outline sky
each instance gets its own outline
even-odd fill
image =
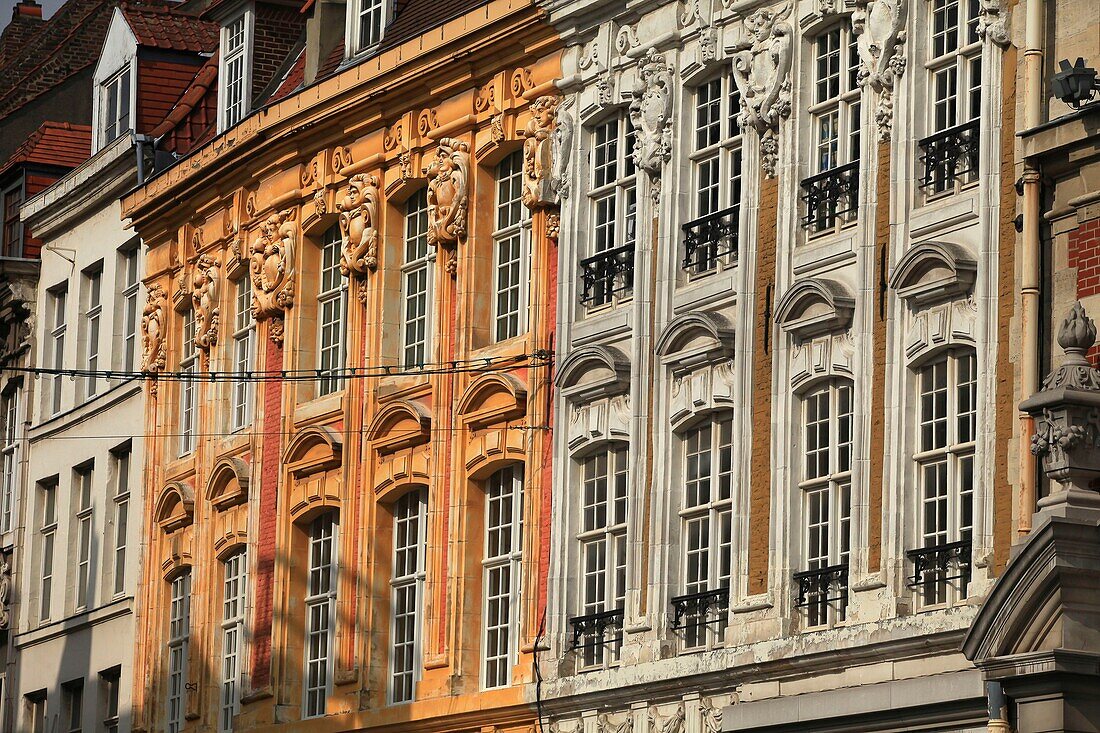
[[[0,0],[0,28],[6,27],[12,16],[12,9],[20,0]],[[48,19],[58,7],[63,4],[64,0],[37,0],[43,7],[43,17]]]

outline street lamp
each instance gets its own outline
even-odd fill
[[[1055,96],[1063,102],[1075,109],[1079,109],[1093,101],[1096,91],[1100,90],[1100,83],[1097,79],[1097,70],[1086,66],[1084,59],[1079,57],[1071,67],[1068,60],[1061,60],[1059,64],[1061,70],[1054,75],[1052,81],[1052,90]]]

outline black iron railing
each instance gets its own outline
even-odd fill
[[[920,185],[928,193],[934,195],[952,190],[956,182],[967,183],[975,179],[978,173],[980,140],[979,135],[979,120],[976,119],[936,133],[919,141],[920,159],[923,169]]]
[[[729,607],[729,592],[727,588],[720,588],[715,590],[711,590],[674,597],[670,601],[674,611],[672,629],[681,629],[702,626],[710,624],[721,624],[725,619],[725,615]]]
[[[573,633],[571,649],[579,652],[584,666],[591,666],[604,663],[610,654],[610,660],[616,659],[622,642],[624,612],[622,608],[571,617],[570,622]]]
[[[971,552],[972,544],[969,539],[906,551],[906,555],[913,564],[913,573],[907,580],[908,587],[919,590],[925,605],[944,603],[948,601],[948,589],[958,583],[957,588],[960,595],[964,594],[971,577]]]
[[[830,623],[830,609],[836,614],[832,620],[843,621],[846,611],[848,592],[848,564],[842,564],[818,569],[793,573],[793,578],[798,587],[797,606],[805,609],[809,626],[824,625]]]
[[[634,245],[633,243],[604,251],[581,260],[579,264],[581,273],[582,285],[581,302],[586,305],[597,306],[609,303],[613,298],[630,292],[633,285],[634,259]]]
[[[683,225],[684,239],[684,257],[682,265],[683,269],[694,274],[700,274],[715,269],[720,261],[727,258],[731,262],[736,262],[738,251],[739,227],[739,206],[734,206],[718,212],[701,217]]]
[[[855,161],[811,176],[801,182],[801,198],[805,207],[802,222],[804,227],[815,233],[834,229],[838,223],[845,223],[855,219],[858,209],[859,175],[859,162]]]

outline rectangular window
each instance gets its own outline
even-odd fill
[[[167,646],[168,664],[168,678],[166,708],[166,724],[167,733],[181,733],[184,723],[186,687],[187,687],[190,622],[191,575],[189,571],[177,576],[170,584],[169,630]]]
[[[121,667],[114,667],[99,673],[100,705],[100,730],[104,733],[119,733],[119,688],[121,676]]]
[[[57,525],[57,483],[56,479],[39,484],[39,528],[41,555],[39,594],[40,621],[47,621],[51,614],[54,566],[54,555]]]
[[[499,164],[497,171],[497,215],[494,236],[496,263],[495,341],[503,341],[518,336],[525,328],[526,291],[528,283],[528,268],[525,242],[526,234],[524,227],[526,207],[522,203],[523,151],[516,151]]]
[[[62,684],[62,711],[61,730],[65,733],[81,733],[82,727],[83,698],[84,686],[83,679]]]
[[[130,495],[131,451],[129,446],[115,451],[113,456],[115,475],[113,548],[113,593],[117,596],[125,592],[128,520],[128,506]]]
[[[252,294],[251,281],[248,276],[244,276],[235,281],[235,307],[233,341],[233,350],[234,370],[239,377],[233,381],[232,392],[233,430],[239,430],[251,424],[253,386],[247,376],[252,372],[255,352],[255,325],[251,315],[251,302]]]
[[[249,104],[248,76],[249,17],[248,13],[243,13],[223,27],[221,33],[222,62],[221,87],[221,130],[235,126],[247,113]]]
[[[239,687],[243,657],[245,606],[247,587],[247,555],[244,549],[228,557],[223,564],[223,607],[221,633],[222,644],[221,691],[220,700],[219,733],[230,733],[233,729],[233,718],[239,711],[240,692]]]
[[[345,361],[345,350],[344,335],[347,329],[347,280],[341,272],[341,234],[338,226],[334,225],[325,232],[321,254],[320,281],[317,299],[320,331],[319,342],[318,367],[323,375],[318,384],[318,395],[327,395],[343,388],[344,382],[341,376]]]
[[[332,691],[333,653],[336,589],[336,517],[332,511],[317,518],[310,526],[309,543],[309,568],[306,607],[306,668],[304,712],[303,717],[313,717],[325,715],[328,698]]]
[[[138,296],[140,283],[139,276],[139,265],[140,247],[120,251],[119,274],[119,290],[122,296],[122,350],[121,367],[124,372],[136,371],[137,351],[137,338],[139,318]]]
[[[52,291],[49,296],[51,319],[51,329],[47,348],[50,366],[54,369],[59,370],[64,368],[64,358],[66,323],[67,291],[63,286]],[[63,375],[55,374],[50,379],[50,385],[49,410],[51,415],[59,413],[62,408]]]
[[[12,528],[13,508],[15,497],[18,463],[17,459],[18,409],[19,390],[13,389],[0,396],[0,492],[0,532],[9,532]]]
[[[102,136],[102,146],[106,146],[119,137],[131,131],[130,116],[131,78],[129,66],[102,85],[102,100],[101,113],[103,121]]]
[[[385,0],[357,0],[357,7],[354,18],[353,38],[355,39],[354,54],[370,49],[375,46],[381,41],[385,24]]]
[[[75,609],[82,610],[88,607],[90,599],[90,581],[92,542],[92,497],[93,467],[88,465],[74,470],[73,477],[73,487],[72,506],[75,510],[76,536],[76,545],[74,554],[76,561]]]
[[[426,528],[426,496],[424,490],[418,489],[405,494],[396,503],[394,511],[394,561],[391,586],[393,612],[391,670],[391,701],[395,703],[407,702],[413,699],[415,681],[419,678],[420,628],[423,621],[421,610],[423,593]]]
[[[195,449],[195,426],[197,403],[198,353],[195,341],[196,335],[196,325],[194,309],[189,309],[182,314],[183,322],[181,345],[180,371],[182,374],[179,386],[180,394],[179,423],[179,456],[185,456]]]
[[[20,209],[23,202],[23,193],[22,182],[3,193],[3,216],[2,247],[0,247],[0,256],[17,258],[23,256],[22,245],[22,225],[20,219]]]
[[[637,206],[636,171],[632,154],[633,129],[628,118],[614,118],[597,126],[593,133],[592,169],[593,175],[590,197],[592,210],[593,239],[591,255],[580,262],[582,285],[581,303],[594,307],[606,305],[617,296],[626,296],[632,289]]]
[[[28,733],[47,733],[46,719],[47,691],[44,689],[26,695],[24,699],[25,701],[25,709]]]
[[[100,328],[102,312],[102,270],[95,270],[84,273],[85,310],[83,314],[84,328],[85,351],[84,368],[89,372],[95,372],[99,370]],[[84,381],[84,394],[86,399],[94,396],[97,392],[99,381],[96,376],[85,376]]]
[[[513,609],[519,610],[522,548],[523,465],[512,465],[494,473],[489,479],[486,498],[486,541],[484,568],[484,616],[486,628],[484,640],[485,688],[508,686],[514,659],[514,645],[517,634],[518,613],[513,613]]]
[[[404,261],[402,267],[402,295],[404,306],[403,362],[406,367],[422,366],[427,361],[430,327],[430,311],[432,303],[432,254],[427,239],[428,220],[426,190],[420,190],[411,197],[406,205],[404,236]]]

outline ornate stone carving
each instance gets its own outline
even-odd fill
[[[411,156],[409,152],[406,151],[399,154],[398,161],[401,171],[402,181],[407,181],[408,179],[413,177],[412,170]]]
[[[521,67],[516,69],[511,76],[511,90],[514,97],[518,99],[527,91],[535,87],[530,68]]]
[[[721,733],[722,727],[723,712],[721,706],[715,706],[710,698],[703,697],[700,702],[703,726],[704,733]]]
[[[203,366],[207,365],[211,348],[217,344],[220,318],[218,305],[219,263],[209,255],[201,255],[195,263],[191,275],[191,296],[192,306],[195,316],[195,344],[202,356]]]
[[[639,66],[629,109],[630,117],[635,130],[633,156],[636,165],[651,175],[657,189],[662,166],[671,158],[672,144],[671,120],[672,116],[672,66],[654,48],[650,48]]]
[[[384,130],[383,137],[383,149],[387,151],[392,150],[396,148],[403,143],[403,126],[401,122],[397,122]]]
[[[861,86],[871,89],[879,95],[875,115],[879,140],[884,142],[890,139],[893,121],[893,91],[896,79],[904,73],[906,61],[901,49],[906,39],[905,27],[909,0],[856,0],[856,7],[852,17],[853,30],[857,37],[857,50],[859,57],[858,81]]]
[[[1005,8],[1003,8],[1001,0],[980,0],[978,11],[977,32],[981,38],[987,38],[994,43],[1003,47],[1009,44],[1010,39],[1007,24],[1007,17]]]
[[[294,223],[295,215],[294,210],[285,210],[269,216],[260,227],[260,234],[252,243],[250,251],[250,274],[252,285],[252,315],[256,321],[271,319],[270,336],[275,343],[281,344],[283,337],[283,313],[293,305],[296,232]]]
[[[680,733],[684,730],[685,716],[684,706],[681,703],[674,712],[666,717],[663,717],[659,714],[656,706],[651,707],[649,711],[649,728],[652,733]]]
[[[490,129],[491,139],[493,143],[498,145],[505,140],[506,136],[503,123],[504,119],[503,114],[495,114],[490,119]]]
[[[767,9],[758,9],[744,21],[745,36],[733,45],[733,77],[740,93],[741,105],[738,122],[742,128],[751,127],[760,136],[762,166],[767,176],[774,176],[778,155],[778,132],[781,121],[791,114],[791,83],[789,75],[792,61],[792,27],[787,21],[793,6],[788,2],[777,12]]]
[[[341,270],[346,277],[353,273],[362,277],[378,267],[377,253],[379,234],[378,230],[380,193],[378,177],[371,175],[358,174],[350,177],[344,197],[336,206],[340,213],[339,222],[342,235]]]
[[[431,131],[438,127],[438,122],[436,110],[428,108],[421,111],[418,117],[417,124],[417,131],[421,137],[427,137]]]
[[[324,216],[327,212],[327,203],[324,189],[319,189],[314,192],[313,202],[317,216]]]
[[[165,344],[163,338],[167,295],[163,287],[159,284],[154,284],[149,288],[141,320],[143,352],[142,370],[154,374],[163,370],[166,362]]]
[[[11,600],[11,569],[7,557],[0,557],[0,629],[9,629],[11,617],[9,608]]]
[[[455,245],[466,237],[469,169],[469,147],[466,142],[450,138],[442,138],[433,161],[424,171],[429,180],[427,197],[429,221],[427,234],[428,244],[433,247]]]
[[[495,106],[495,82],[491,81],[475,91],[474,104],[474,109],[475,113],[481,113]]]
[[[1096,340],[1097,332],[1094,322],[1086,314],[1079,300],[1074,305],[1060,326],[1057,341],[1067,356],[1064,362],[1054,371],[1047,376],[1042,384],[1042,390],[1051,390],[1065,387],[1100,391],[1100,371],[1091,366],[1085,356]]]
[[[612,723],[609,714],[605,713],[601,713],[597,718],[596,725],[598,733],[632,733],[633,729],[633,716],[628,712],[623,719],[616,723]]]
[[[343,146],[339,146],[334,149],[332,157],[332,169],[333,173],[339,173],[340,171],[353,163],[353,158],[350,148]]]
[[[551,213],[547,215],[546,224],[546,237],[556,241],[560,235],[560,215],[556,213]]]
[[[619,30],[616,36],[616,49],[620,55],[625,55],[635,48],[640,45],[636,30],[632,25],[624,24]]]
[[[524,187],[522,196],[524,204],[533,209],[557,203],[558,195],[553,179],[556,135],[556,113],[561,101],[560,97],[549,95],[538,97],[531,106],[532,116],[525,129],[524,156]]]
[[[700,57],[704,63],[712,62],[717,60],[718,50],[718,32],[716,28],[708,25],[700,29],[699,39],[700,53]]]
[[[553,136],[552,152],[553,164],[553,183],[559,199],[567,199],[570,191],[569,182],[569,165],[573,148],[574,132],[575,128],[573,116],[567,111],[572,103],[570,99],[564,99],[558,106],[556,112],[556,121]]]

